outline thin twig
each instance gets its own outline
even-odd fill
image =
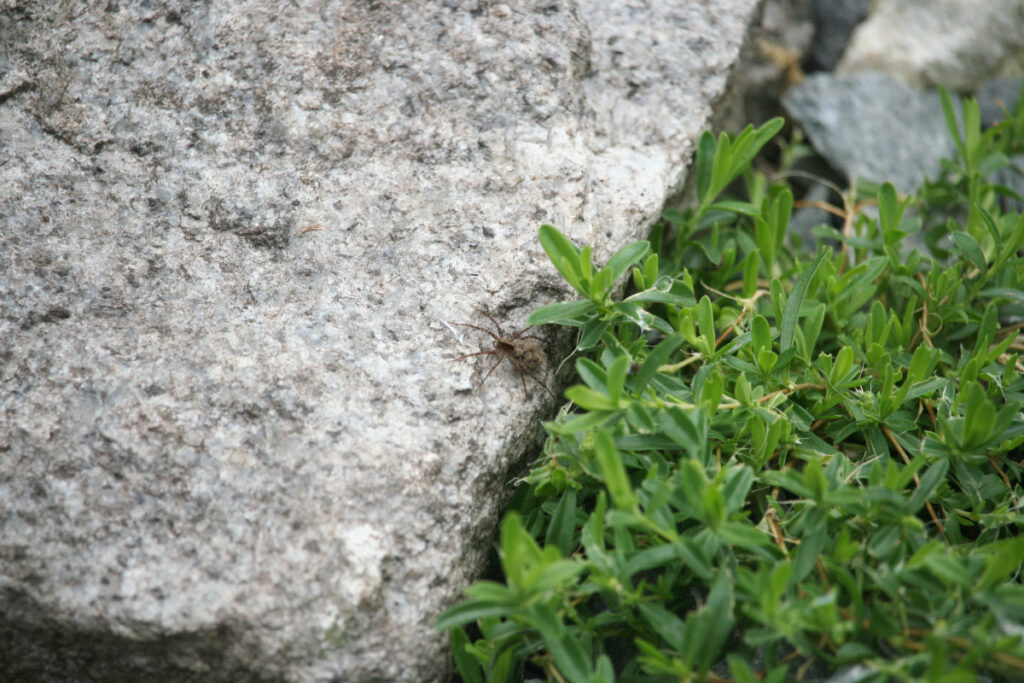
[[[907,455],[890,430],[884,425],[880,425],[883,432],[894,446],[906,465],[910,466],[910,460]],[[938,518],[930,501],[926,501],[925,505],[932,519],[936,525],[941,535],[947,544],[951,543],[945,533],[944,528],[941,522]],[[912,475],[916,485],[920,488],[920,479],[916,472]]]

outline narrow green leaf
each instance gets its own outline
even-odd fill
[[[712,170],[716,152],[716,142],[714,136],[708,131],[704,131],[701,136],[698,144],[695,167],[696,173],[698,202],[702,204],[706,203],[712,180]]]
[[[793,558],[793,567],[789,586],[794,587],[811,573],[829,541],[827,521],[824,514],[818,514],[813,521],[809,520],[805,526],[805,530]]]
[[[663,607],[656,603],[643,602],[638,605],[638,609],[648,623],[665,641],[671,648],[677,651],[683,650],[686,646],[684,634],[685,630],[683,621]]]
[[[677,333],[664,339],[648,354],[636,376],[634,385],[636,393],[642,393],[644,389],[657,372],[659,367],[665,364],[669,357],[683,343],[683,334]]]
[[[714,203],[707,208],[710,210],[722,210],[753,217],[760,214],[760,208],[748,202],[737,201],[733,200],[727,200]]]
[[[725,503],[726,514],[731,515],[739,511],[746,503],[747,496],[753,484],[755,476],[753,471],[747,464],[732,468],[722,490]]]
[[[631,511],[635,509],[636,505],[633,489],[625,470],[619,453],[610,434],[605,429],[600,429],[594,434],[595,453],[602,471],[604,481],[613,502],[618,509],[626,511]]]
[[[749,253],[743,262],[743,297],[748,299],[754,296],[757,289],[757,278],[759,265],[760,255],[759,251],[755,249]]]
[[[493,581],[481,580],[466,588],[464,592],[467,597],[474,601],[505,605],[512,607],[516,605],[519,597],[516,592],[504,584],[498,583]]]
[[[962,138],[958,121],[953,106],[952,100],[947,90],[943,86],[939,86],[939,90],[942,107],[948,129],[960,156],[967,163],[968,154]]]
[[[758,683],[759,679],[755,671],[747,661],[735,654],[730,654],[727,658],[730,674],[737,683]]]
[[[822,263],[829,255],[829,251],[823,250],[813,264],[804,270],[793,289],[788,298],[782,318],[780,338],[780,352],[788,350],[792,345],[796,327],[802,305],[810,284]]]
[[[557,589],[586,569],[586,564],[572,560],[560,560],[544,566],[542,570],[536,576],[531,586],[532,590],[541,593]]]
[[[600,303],[604,302],[614,284],[611,272],[608,268],[603,268],[596,273],[591,281],[589,296],[591,300]]]
[[[587,299],[569,302],[560,302],[541,306],[531,312],[527,319],[527,323],[532,326],[556,323],[566,324],[570,321],[579,323],[586,315],[595,310],[595,304]]]
[[[636,263],[646,255],[650,248],[650,243],[646,241],[638,241],[626,245],[617,251],[608,261],[605,267],[611,272],[611,280],[615,283],[626,271],[626,270]]]
[[[576,364],[577,373],[587,386],[599,393],[607,394],[607,390],[608,380],[607,373],[603,367],[589,358],[578,358]]]
[[[704,641],[697,650],[696,663],[701,674],[708,672],[714,662],[718,661],[721,649],[733,628],[735,621],[733,617],[733,597],[732,578],[727,571],[720,571],[713,582],[705,607],[698,615],[704,636]]]
[[[435,624],[437,629],[444,630],[480,619],[505,616],[510,613],[510,607],[503,605],[497,605],[473,601],[469,601],[455,606],[441,614]]]
[[[464,630],[456,625],[451,632],[451,646],[456,668],[465,683],[483,683],[484,679],[480,663],[465,650],[470,641]]]
[[[539,230],[539,239],[543,248],[556,268],[571,286],[584,296],[590,296],[583,283],[583,275],[580,269],[580,252],[564,235],[553,226],[544,223]]]
[[[577,498],[575,489],[568,488],[563,493],[549,523],[545,537],[545,546],[552,545],[557,546],[562,557],[569,557],[576,545],[575,534],[575,526],[577,507]]]
[[[925,473],[921,478],[920,482],[909,503],[909,510],[913,513],[919,511],[932,496],[945,479],[949,464],[948,460],[944,459],[935,462]]]
[[[957,248],[957,251],[964,256],[974,265],[980,270],[984,271],[987,265],[984,255],[979,244],[975,238],[968,233],[957,231],[952,234],[952,238]]]
[[[755,355],[755,359],[760,350],[772,350],[772,340],[770,328],[766,319],[759,314],[755,314],[751,322],[751,348]]]
[[[622,395],[627,372],[630,364],[630,359],[627,355],[622,355],[617,357],[608,370],[607,377],[607,390],[612,401],[617,403]]]
[[[566,390],[565,394],[567,398],[586,410],[595,411],[613,411],[621,409],[618,403],[607,396],[582,385],[576,385]]]
[[[1024,559],[1024,536],[1018,536],[1014,538],[1005,539],[988,544],[980,548],[981,552],[985,554],[985,570],[977,586],[981,589],[986,589],[1000,584],[1017,571]]]
[[[709,345],[709,353],[714,350],[714,344],[716,337],[716,332],[714,322],[713,307],[709,297],[705,295],[699,301],[696,308],[696,313],[699,333]]]
[[[589,662],[579,643],[566,630],[561,620],[548,605],[542,603],[531,606],[528,612],[528,619],[541,635],[548,650],[551,654],[560,673],[571,683],[591,683]]]
[[[752,551],[765,546],[771,545],[771,540],[768,535],[753,526],[748,522],[725,522],[717,531],[727,543]]]

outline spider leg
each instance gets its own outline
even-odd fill
[[[488,312],[482,309],[477,309],[480,313],[487,317],[494,325],[498,332],[501,337],[506,337],[500,325],[494,317]]]
[[[456,325],[466,327],[480,331],[485,333],[491,336],[496,341],[501,341],[501,338],[493,332],[484,328],[475,325],[463,323],[455,323]]]
[[[551,397],[557,400],[558,398],[538,377],[531,372],[525,372],[520,375],[522,380],[522,374],[526,374],[545,390]],[[524,391],[525,389],[525,380],[524,382]]]
[[[493,350],[486,350],[478,352],[466,354],[452,359],[450,360],[455,361],[475,356],[486,355],[491,355],[495,353]]]
[[[502,361],[505,357],[499,354],[495,354],[498,355],[498,359],[491,367],[480,383],[482,385],[499,365],[500,365]]]

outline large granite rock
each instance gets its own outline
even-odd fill
[[[603,254],[644,234],[667,198],[679,192],[696,138],[709,123],[757,9],[757,0],[610,3],[596,0],[244,1],[65,2],[9,0],[0,4],[0,587],[0,660],[5,680],[260,680],[431,681],[446,675],[445,642],[432,622],[480,569],[511,474],[538,442],[536,420],[552,403],[536,386],[526,393],[507,365],[478,388],[489,359],[451,360],[491,341],[453,322],[488,324],[473,308],[488,307],[512,330],[533,306],[566,295],[536,242],[537,224],[550,221]]]

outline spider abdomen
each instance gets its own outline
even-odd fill
[[[537,371],[543,367],[546,358],[545,353],[539,342],[533,339],[519,339],[515,344],[513,350],[513,354],[522,367],[531,372]]]

